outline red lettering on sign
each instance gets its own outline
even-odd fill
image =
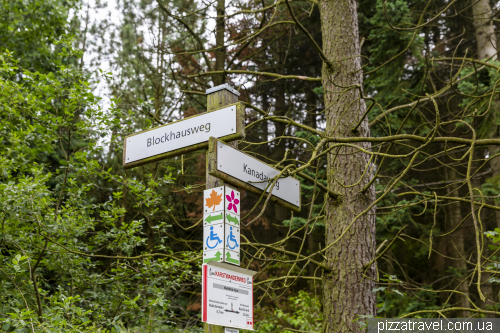
[[[245,283],[247,282],[246,278],[241,277],[234,275],[229,274],[216,271],[215,274],[218,277],[224,278],[232,280],[239,282]]]

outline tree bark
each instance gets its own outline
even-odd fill
[[[225,69],[225,56],[226,56],[224,40],[225,30],[225,17],[224,19],[225,11],[225,0],[218,0],[216,9],[217,13],[216,24],[216,47],[222,47],[215,51],[216,62],[215,67],[215,71],[220,71]],[[213,82],[214,80],[214,87],[225,83],[225,73],[214,75]]]
[[[285,80],[277,80],[275,84],[275,102],[274,115],[279,116],[284,116],[287,114],[286,105],[286,99]],[[285,75],[285,66],[286,56],[282,41],[277,41],[277,60],[276,64],[277,68],[276,72],[281,75]],[[282,139],[278,141],[274,141],[275,148],[274,149],[273,158],[275,161],[279,161],[285,156],[286,148],[286,139]],[[287,209],[275,203],[275,219],[278,224],[281,224],[287,217],[288,213]],[[285,135],[286,135],[287,124],[279,122],[274,122],[275,130],[275,139]]]
[[[477,58],[483,60],[492,57],[493,60],[497,59],[496,53],[497,44],[493,22],[491,19],[492,11],[489,1],[485,0],[481,0],[473,6],[474,22],[477,51]],[[490,165],[493,177],[500,173],[500,158],[497,157],[491,160]],[[498,138],[499,134],[497,115],[494,120],[495,124],[493,125],[493,129],[490,134],[492,138]],[[488,148],[490,156],[493,156],[499,152],[498,147],[496,146],[489,146]],[[499,229],[500,227],[500,211],[495,211],[496,224]],[[498,104],[498,97],[496,100],[496,104]]]
[[[372,174],[362,175],[365,167],[369,161],[369,156],[352,148],[344,147],[339,150],[334,150],[329,154],[327,170],[329,188],[341,195],[341,200],[328,200],[325,221],[328,265],[333,271],[324,275],[323,286],[323,305],[324,321],[322,332],[344,332],[349,333],[362,331],[355,321],[358,315],[375,315],[376,296],[372,291],[375,285],[374,281],[363,277],[364,266],[375,257],[375,208],[356,219],[358,215],[368,208],[375,198],[375,189],[373,185],[363,191],[371,178]],[[368,121],[364,120],[354,133],[352,129],[366,110],[366,103],[360,99],[359,89],[355,88],[342,92],[348,87],[362,87],[362,79],[357,13],[357,0],[321,0],[319,4],[322,30],[323,50],[328,60],[334,64],[332,70],[324,63],[322,75],[326,109],[326,133],[330,136],[341,137],[370,136]],[[373,263],[367,271],[366,275],[372,279],[376,278],[376,267]],[[365,149],[371,149],[371,143],[358,143]],[[347,188],[337,184],[350,185],[360,181],[355,187]]]
[[[462,276],[457,279],[457,283],[454,284],[454,288],[458,283],[457,291],[462,292],[463,295],[456,294],[457,303],[456,306],[463,308],[470,308],[469,293],[469,281],[462,281],[467,275],[467,266],[465,260],[451,260],[452,265]],[[448,246],[452,257],[458,258],[467,256],[464,243],[466,230],[465,227],[465,222],[452,234],[451,240],[454,242]],[[451,202],[447,207],[449,225],[448,230],[454,230],[462,221],[461,206],[459,202]],[[449,180],[458,179],[457,172],[451,168],[446,170],[446,178]],[[449,196],[459,196],[458,189],[458,185],[454,184],[449,186]],[[457,317],[468,317],[468,312],[466,311],[457,311]]]
[[[474,4],[473,9],[475,34],[477,49],[477,58],[483,60],[489,59],[493,60],[497,60],[497,45],[494,26],[492,19],[492,11],[489,0],[479,0]],[[492,286],[489,281],[490,277],[489,273],[484,272],[482,277],[483,281],[482,287],[486,300],[484,304],[485,307],[488,300],[491,302],[493,294]],[[491,164],[492,174],[494,177],[500,173],[500,164],[497,157],[497,160],[493,160]],[[500,213],[495,210],[496,223],[500,226]],[[488,148],[490,154],[495,154],[497,151],[497,147],[492,146]],[[497,137],[497,126],[493,125],[492,137]],[[476,184],[478,185],[473,187],[480,187],[480,184]],[[490,110],[490,112],[494,112],[494,110]]]
[[[497,46],[495,33],[492,17],[492,11],[489,0],[479,0],[474,4],[473,8],[474,22],[475,34],[477,49],[477,59],[487,59],[491,58],[495,61],[497,51],[496,46]]]

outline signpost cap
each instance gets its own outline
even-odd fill
[[[239,96],[242,94],[236,90],[229,85],[230,84],[224,83],[226,84],[219,85],[206,90],[206,95],[219,91],[225,89],[234,94],[238,96]]]

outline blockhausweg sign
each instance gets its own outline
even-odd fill
[[[242,103],[236,103],[218,110],[204,113],[167,124],[127,136],[124,141],[124,149],[123,164],[125,169],[127,169],[198,150],[207,148],[209,137],[217,137],[226,142],[240,139],[244,137],[244,107]]]

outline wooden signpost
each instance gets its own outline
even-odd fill
[[[296,212],[300,211],[300,182],[292,177],[279,178],[271,191],[268,184],[273,182],[280,172],[264,163],[238,150],[236,141],[245,137],[245,116],[244,105],[238,102],[239,93],[227,84],[224,84],[207,90],[207,112],[134,134],[125,137],[123,163],[125,169],[156,162],[164,159],[207,148],[206,189],[204,193],[203,236],[203,259],[202,263],[203,277],[202,296],[203,300],[202,319],[205,323],[204,332],[217,333],[237,333],[239,328],[253,330],[253,276],[257,273],[237,266],[241,263],[240,243],[240,208],[241,198],[237,186],[256,194],[271,193],[270,200]]]
[[[241,105],[244,114],[243,104],[237,103],[240,93],[236,91],[227,84],[224,84],[207,90],[207,112],[216,112],[216,110],[236,104]],[[224,333],[226,329],[232,327],[212,313],[207,312],[207,318],[201,317],[204,322],[204,333]],[[226,186],[222,180],[209,174],[208,171],[209,160],[207,155],[206,191],[210,195],[212,190],[224,188],[224,193],[219,190],[217,195],[225,195],[225,189],[226,187],[235,191],[239,190],[234,187]],[[222,265],[228,270],[234,267],[234,263],[229,264],[222,262],[226,258],[224,252],[219,251],[215,253],[207,263],[203,263],[202,269],[206,268],[208,264],[215,264]],[[228,239],[225,234],[225,219],[224,223],[219,225],[224,229],[222,235],[223,242]],[[208,290],[202,289],[202,298],[207,296]],[[235,148],[237,148],[237,142],[228,143]],[[210,259],[208,252],[206,257],[205,255],[206,251],[204,246],[204,258]],[[247,329],[253,329],[253,308],[252,311],[252,326]],[[225,313],[226,308],[222,309],[215,309]],[[205,212],[206,201],[204,199],[204,214],[209,211]],[[213,217],[206,217],[210,220],[217,221]],[[226,209],[224,200],[221,203]],[[204,245],[206,242],[206,237],[204,237]],[[225,218],[225,212],[221,212]],[[207,222],[205,217],[203,222]],[[207,233],[207,238],[211,235]],[[212,240],[211,246],[214,245]],[[208,308],[211,308],[208,303]],[[238,264],[239,266],[239,257]]]

